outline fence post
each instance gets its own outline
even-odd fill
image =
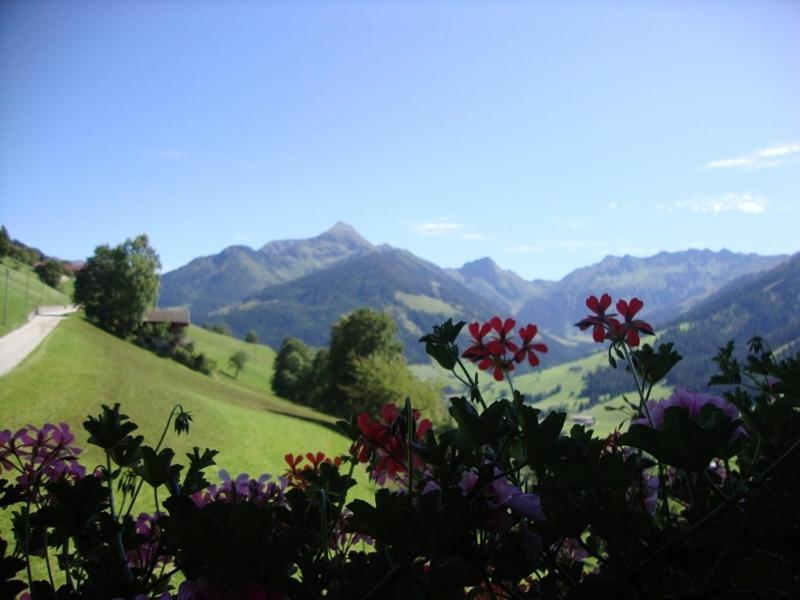
[[[5,288],[4,296],[3,319],[3,325],[5,325],[7,321],[7,315],[8,293],[8,289],[9,273],[10,271],[8,267],[6,267]]]

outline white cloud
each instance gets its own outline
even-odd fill
[[[761,150],[756,153],[759,158],[771,158],[788,155],[789,154],[800,153],[800,144],[778,144]]]
[[[740,158],[726,159],[714,161],[707,164],[705,168],[712,169],[723,168],[746,167],[752,166],[755,161],[754,159],[745,157]]]
[[[800,143],[780,143],[753,152],[748,155],[732,158],[717,160],[705,164],[706,169],[745,168],[761,168],[778,166],[799,158],[792,155],[800,154]]]
[[[765,212],[768,204],[767,198],[747,193],[729,193],[718,197],[710,198],[698,198],[678,201],[670,205],[657,207],[660,209],[669,211],[682,210],[710,214],[717,214],[725,212],[737,212],[754,215]]]
[[[453,234],[463,229],[463,225],[457,223],[442,221],[429,222],[419,223],[411,225],[411,229],[415,232],[421,235],[435,236],[448,235]]]
[[[163,148],[156,153],[157,157],[162,158],[169,159],[173,159],[182,157],[185,153],[181,150],[174,148]]]

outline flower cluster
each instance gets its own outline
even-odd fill
[[[219,485],[213,484],[204,490],[191,495],[195,505],[201,508],[214,501],[218,501],[226,503],[249,502],[261,507],[270,503],[282,506],[286,505],[284,493],[287,485],[286,479],[280,476],[276,482],[269,481],[272,475],[264,474],[257,479],[252,478],[245,472],[232,479],[226,470],[221,470],[218,475],[223,482]]]
[[[287,600],[288,596],[282,591],[267,593],[257,581],[247,581],[228,593],[215,587],[211,582],[204,578],[200,578],[195,581],[187,580],[180,584],[176,600],[220,600],[224,598],[238,598],[250,600]]]
[[[589,555],[578,539],[565,537],[550,550],[557,552],[558,560],[561,562],[580,562],[586,559]]]
[[[693,419],[699,416],[704,406],[709,405],[716,407],[731,421],[737,421],[741,418],[737,407],[721,397],[708,394],[696,393],[679,387],[670,397],[659,401],[651,400],[646,403],[646,413],[632,420],[630,425],[640,425],[651,426],[656,429],[663,429],[665,412],[668,408],[677,407],[684,408]],[[732,432],[732,439],[737,439],[746,435],[744,428],[740,425]]]
[[[507,531],[513,525],[512,516],[521,517],[543,522],[546,518],[542,510],[539,495],[524,492],[512,483],[495,468],[495,478],[477,488],[480,478],[475,469],[470,469],[463,472],[459,486],[465,495],[473,494],[484,499],[490,512],[490,519],[487,525],[488,530],[500,532]]]
[[[327,457],[323,452],[312,453],[310,452],[305,454],[305,458],[302,454],[295,455],[291,453],[285,455],[284,459],[288,466],[288,468],[284,475],[290,486],[294,487],[305,488],[307,482],[305,475],[319,472],[320,465],[327,464],[339,468],[344,461],[343,457],[339,456],[333,458]],[[300,466],[304,459],[308,460],[308,464]]]
[[[74,445],[75,437],[66,423],[55,425],[48,423],[39,428],[29,425],[20,429],[13,433],[9,430],[0,431],[0,470],[14,471],[18,473],[17,482],[28,498],[37,499],[43,484],[52,481],[68,478],[75,480],[83,478],[86,473],[85,468],[78,463],[77,456],[82,450]]]
[[[161,538],[162,532],[157,521],[165,514],[157,511],[153,514],[141,513],[135,521],[135,531],[142,541],[135,549],[128,551],[127,555],[129,564],[133,567],[143,570],[148,569],[152,565],[167,564],[172,558],[161,552]]]
[[[617,313],[606,313],[612,303],[612,297],[607,293],[602,295],[600,299],[593,295],[587,298],[586,305],[593,314],[586,317],[574,325],[582,331],[591,328],[594,341],[601,344],[607,339],[615,343],[627,342],[630,347],[637,347],[640,343],[640,334],[650,335],[654,333],[652,326],[648,323],[635,317],[645,304],[635,296],[630,301],[620,300],[616,303]]]
[[[358,415],[357,424],[361,435],[352,450],[360,462],[371,462],[371,477],[383,486],[388,479],[397,482],[402,481],[400,474],[407,472],[407,456],[408,452],[406,428],[411,426],[416,435],[415,440],[422,440],[432,424],[428,419],[420,419],[420,411],[412,410],[413,423],[407,424],[405,414],[393,404],[388,404],[381,407],[381,421],[372,420],[367,412]],[[412,468],[423,466],[422,461],[414,455]]]
[[[509,336],[516,325],[515,319],[508,318],[503,322],[497,315],[489,321],[482,324],[475,322],[469,325],[469,331],[473,339],[472,345],[463,352],[462,357],[466,358],[477,364],[480,370],[491,370],[495,380],[502,381],[507,373],[512,371],[516,363],[520,363],[527,359],[530,365],[535,367],[541,362],[537,353],[545,353],[549,350],[545,344],[533,341],[539,330],[533,323],[519,329],[520,345]]]

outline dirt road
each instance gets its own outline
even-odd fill
[[[36,315],[27,323],[21,327],[0,338],[0,376],[5,375],[15,367],[29,354],[33,351],[58,324],[62,320],[68,315],[75,312],[76,308],[72,306],[58,306],[56,307],[41,307]]]

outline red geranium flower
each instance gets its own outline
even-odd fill
[[[605,311],[610,307],[612,300],[609,294],[604,293],[599,300],[593,295],[589,296],[586,301],[586,305],[595,315],[590,315],[575,324],[582,332],[592,326],[592,335],[595,342],[601,343],[605,340],[607,331],[620,324],[618,320],[613,318],[617,314],[606,315]]]
[[[381,414],[381,422],[372,420],[367,413],[360,414],[357,418],[357,424],[362,435],[355,444],[353,450],[357,455],[359,462],[367,462],[372,459],[375,463],[372,469],[372,477],[380,482],[384,481],[387,476],[391,479],[396,479],[398,473],[406,472],[406,467],[403,461],[407,459],[408,449],[406,443],[406,435],[404,430],[408,425],[401,421],[404,417],[404,413],[393,404],[387,404],[382,407]],[[417,410],[412,410],[412,417],[417,440],[422,440],[432,424],[428,419],[420,419],[421,413]],[[413,459],[416,465],[422,463],[416,455]]]
[[[617,322],[615,324],[613,334],[619,339],[625,338],[630,346],[634,347],[638,346],[640,342],[640,338],[639,334],[654,335],[653,327],[648,323],[642,320],[634,319],[635,315],[640,311],[643,306],[643,302],[637,298],[633,297],[628,303],[624,300],[619,300],[616,305],[619,314],[625,318],[625,322],[621,324]]]
[[[481,360],[487,352],[483,338],[491,331],[491,323],[485,323],[482,325],[476,322],[469,325],[469,331],[473,338],[473,344],[463,352],[462,356],[470,360],[475,361]]]
[[[527,355],[530,365],[535,367],[541,362],[535,352],[548,353],[548,347],[542,343],[533,343],[534,338],[538,332],[538,327],[533,324],[528,324],[527,326],[519,330],[519,335],[522,341],[522,345],[516,353],[514,359],[518,363],[522,362]]]

